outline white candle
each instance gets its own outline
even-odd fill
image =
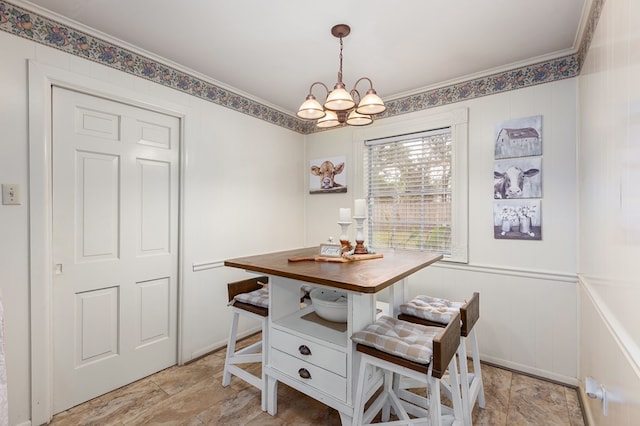
[[[349,208],[340,208],[340,222],[350,222],[351,220],[351,209]]]
[[[355,217],[365,217],[366,213],[366,203],[365,199],[356,199],[355,202]]]

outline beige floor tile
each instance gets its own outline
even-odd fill
[[[221,350],[208,355],[186,365],[173,367],[61,413],[54,417],[51,425],[82,425],[123,426],[148,424],[190,426],[219,425],[242,426],[248,425],[265,426],[307,426],[318,425],[327,426],[340,425],[340,417],[337,411],[283,384],[278,384],[278,413],[274,417],[260,409],[260,391],[234,376],[229,387],[222,387],[222,379],[225,351]],[[473,424],[483,426],[514,426],[523,425],[584,426],[581,409],[575,389],[483,364],[482,371],[486,402],[486,408],[475,406],[473,412]],[[261,339],[259,333],[238,343],[242,347]],[[260,364],[252,364],[247,367],[254,374],[260,374]]]
[[[507,425],[539,425],[570,426],[569,415],[565,393],[565,387],[557,384],[514,373],[511,385],[509,407],[507,415]]]

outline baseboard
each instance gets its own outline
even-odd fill
[[[502,359],[480,354],[481,361],[493,365],[497,367],[532,376],[538,378],[558,383],[559,384],[575,388],[580,385],[578,378],[561,375],[545,370],[535,368],[525,365]]]
[[[185,360],[185,362],[189,362],[225,347],[226,347],[229,339],[225,339],[215,342],[200,349],[191,353],[191,357],[189,360]],[[244,331],[244,332],[238,334],[237,339],[239,340],[245,338],[254,334],[261,331],[261,326],[259,325],[256,327],[254,327]]]

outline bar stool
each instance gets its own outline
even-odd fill
[[[231,323],[225,361],[222,385],[225,387],[229,385],[231,380],[231,375],[234,375],[259,389],[261,393],[261,407],[264,412],[267,408],[266,380],[264,367],[267,363],[268,329],[267,325],[269,296],[268,289],[265,285],[269,282],[267,276],[254,278],[228,283],[228,296],[233,315]],[[261,321],[262,336],[260,341],[240,350],[236,351],[237,330],[240,314]],[[239,365],[243,364],[261,362],[261,373],[260,377],[255,376]]]
[[[387,316],[382,316],[363,330],[353,334],[351,338],[356,344],[359,365],[354,405],[353,424],[358,426],[370,423],[381,409],[383,423],[376,424],[409,424],[429,422],[431,426],[441,425],[445,421],[450,424],[452,415],[454,424],[460,424],[462,420],[462,405],[455,357],[460,341],[460,321],[459,314],[444,328],[424,326],[400,320]],[[422,387],[427,387],[429,395],[424,404],[419,406],[398,397],[394,383],[394,374],[420,382]],[[440,381],[448,367],[450,371],[452,392],[451,398],[453,409],[441,406],[440,391]],[[366,369],[371,366],[382,370],[384,378],[381,392],[365,411],[365,405],[369,398],[376,392],[379,385],[371,387],[371,383],[378,380],[374,374],[368,375]],[[400,421],[389,422],[391,406]],[[409,414],[416,417],[410,419]]]
[[[468,302],[454,302],[444,299],[421,295],[417,296],[408,303],[400,305],[399,319],[427,326],[446,326],[459,311],[462,322],[458,355],[460,367],[460,382],[467,385],[462,387],[462,399],[465,424],[471,425],[472,413],[476,400],[481,408],[486,406],[477,338],[474,326],[479,318],[479,293],[475,292]],[[468,372],[466,341],[470,341],[472,354],[473,372]],[[450,393],[450,386],[443,380],[445,393]]]

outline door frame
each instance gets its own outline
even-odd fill
[[[177,360],[179,365],[183,363],[184,313],[184,270],[183,266],[184,252],[184,191],[186,160],[187,117],[191,111],[189,107],[150,96],[130,88],[124,88],[96,79],[28,60],[29,118],[29,207],[30,311],[31,424],[49,423],[53,415],[53,335],[52,331],[53,293],[52,288],[54,271],[52,237],[52,122],[52,87],[56,86],[171,115],[180,119],[179,175],[178,259]]]

